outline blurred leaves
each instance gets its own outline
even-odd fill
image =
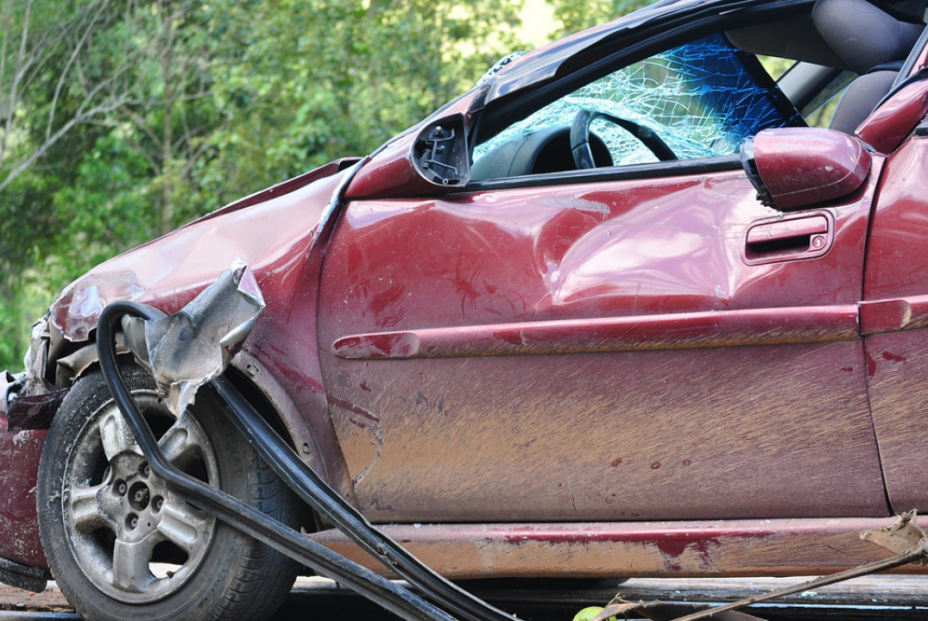
[[[226,203],[341,156],[364,155],[470,87],[496,59],[525,45],[516,38],[523,0],[0,0],[0,139],[6,146],[0,158],[0,265],[0,368],[19,369],[32,321],[42,314],[63,286],[99,262]],[[646,2],[550,0],[557,22],[551,30],[571,31],[612,18]]]
[[[653,0],[550,0],[555,12],[555,17],[560,23],[561,27],[557,34],[559,36],[564,36],[577,31],[614,20],[633,11],[652,3]]]

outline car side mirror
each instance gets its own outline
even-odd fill
[[[468,144],[466,118],[461,114],[453,114],[429,122],[405,132],[387,144],[373,155],[370,163],[361,168],[347,189],[345,196],[351,200],[371,198],[392,198],[442,194],[466,185],[470,178],[470,159]]]
[[[871,154],[861,140],[834,130],[811,128],[783,128],[763,130],[754,137],[746,139],[741,145],[741,160],[748,177],[758,192],[758,199],[764,204],[782,211],[793,211],[844,197],[858,190],[868,177],[872,161]]]
[[[419,132],[412,149],[412,160],[418,174],[430,184],[445,187],[458,187],[466,184],[470,176],[470,165],[464,116],[457,114],[430,123]]]

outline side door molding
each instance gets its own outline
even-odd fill
[[[334,354],[343,359],[386,359],[449,358],[661,350],[854,341],[861,336],[858,329],[859,305],[828,305],[665,314],[619,317],[525,322],[397,331],[351,335],[338,338],[333,345]],[[928,297],[926,299],[926,320],[928,320]]]
[[[921,295],[902,298],[867,301],[859,302],[860,316],[860,335],[867,335],[916,329],[928,327],[928,295]]]
[[[860,336],[924,328],[928,328],[928,295],[860,302],[856,305],[838,305],[716,311],[607,318],[510,323],[355,334],[338,338],[333,345],[333,352],[342,359],[395,359],[475,357],[688,349],[696,348],[852,341]]]

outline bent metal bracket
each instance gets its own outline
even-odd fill
[[[118,302],[108,305],[99,317],[97,348],[107,386],[154,473],[164,479],[177,493],[231,526],[316,570],[321,575],[335,579],[408,621],[516,621],[513,617],[444,579],[379,530],[307,466],[222,374],[264,310],[264,301],[259,287],[246,263],[238,262],[178,313],[168,317],[156,309],[133,302]],[[388,580],[334,552],[233,497],[174,468],[163,455],[157,441],[124,382],[117,363],[116,328],[125,335],[125,342],[139,364],[150,371],[172,411],[179,417],[194,400],[200,387],[209,390],[221,408],[283,481],[323,518],[330,522],[390,570],[407,580],[415,591]],[[915,562],[928,563],[928,537],[913,523],[914,513],[901,516],[893,526],[861,534],[863,538],[894,552],[896,556],[777,591],[710,608],[655,602],[628,602],[617,596],[594,620],[637,614],[656,621],[695,621],[709,617],[723,621],[751,621],[759,618],[736,611],[752,604]]]

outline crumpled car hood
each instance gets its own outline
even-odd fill
[[[299,268],[305,261],[342,179],[350,172],[343,169],[359,160],[349,159],[336,162],[233,203],[164,236],[122,254],[97,266],[67,287],[51,308],[49,321],[66,340],[74,342],[86,341],[100,314],[107,303],[117,300],[130,300],[150,304],[169,314],[174,313],[228,269],[231,263],[239,259],[250,266],[263,290],[269,292],[269,304],[274,304],[274,294],[280,290],[272,284],[275,279]]]

